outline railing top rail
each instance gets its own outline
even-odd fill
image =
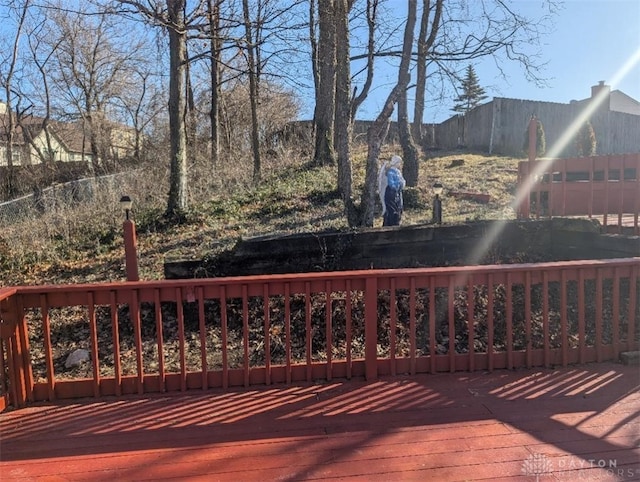
[[[1,301],[10,297],[14,295],[18,292],[19,288],[20,287],[0,287],[0,301]]]
[[[279,283],[309,281],[384,278],[439,276],[485,275],[491,273],[520,272],[524,271],[535,272],[572,269],[586,269],[602,267],[612,268],[625,266],[640,265],[640,257],[625,258],[563,261],[553,262],[440,267],[381,269],[308,273],[297,273],[239,276],[215,278],[199,278],[175,280],[130,281],[82,284],[22,286],[0,289],[0,297],[7,289],[6,297],[16,294],[52,293],[59,292],[101,291],[144,288],[189,287],[207,285],[238,285],[266,283]]]

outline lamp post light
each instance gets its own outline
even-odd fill
[[[120,200],[120,206],[125,212],[125,219],[123,223],[126,273],[127,281],[139,281],[137,250],[137,242],[135,226],[134,222],[130,218],[130,214],[133,202],[129,196],[122,196]]]
[[[132,206],[133,202],[129,196],[123,195],[120,200],[120,204],[121,208],[125,211],[125,219],[128,220],[130,219],[130,213]]]
[[[433,202],[433,215],[432,222],[438,224],[442,224],[442,202],[440,196],[443,191],[443,186],[440,182],[436,182],[433,186],[433,191],[435,195]]]

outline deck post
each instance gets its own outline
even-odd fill
[[[125,252],[125,264],[127,281],[139,281],[137,248],[137,239],[135,225],[132,220],[127,218],[123,223]]]
[[[365,377],[367,381],[376,380],[378,375],[377,370],[377,343],[378,339],[377,326],[377,278],[373,277],[367,277],[365,285]]]

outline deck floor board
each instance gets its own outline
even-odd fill
[[[543,480],[640,480],[640,372],[638,367],[606,363],[564,368],[386,377],[374,382],[337,380],[322,383],[257,387],[228,391],[205,391],[41,404],[0,414],[0,481],[39,480],[194,480],[248,481],[349,480],[384,481],[407,480],[536,480],[536,475]]]

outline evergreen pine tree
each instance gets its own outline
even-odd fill
[[[460,90],[463,92],[458,97],[454,99],[455,104],[452,110],[456,112],[466,113],[474,108],[483,100],[487,98],[484,88],[480,86],[478,78],[472,65],[468,65],[465,78],[461,82]]]
[[[592,124],[587,120],[581,127],[575,139],[575,144],[578,157],[581,157],[595,156],[597,144],[595,133]]]
[[[537,120],[536,125],[536,156],[540,157],[544,155],[546,151],[546,141],[544,129],[542,122],[539,120]],[[529,146],[529,133],[528,128],[525,131],[523,147],[523,151],[525,155],[528,154]]]

